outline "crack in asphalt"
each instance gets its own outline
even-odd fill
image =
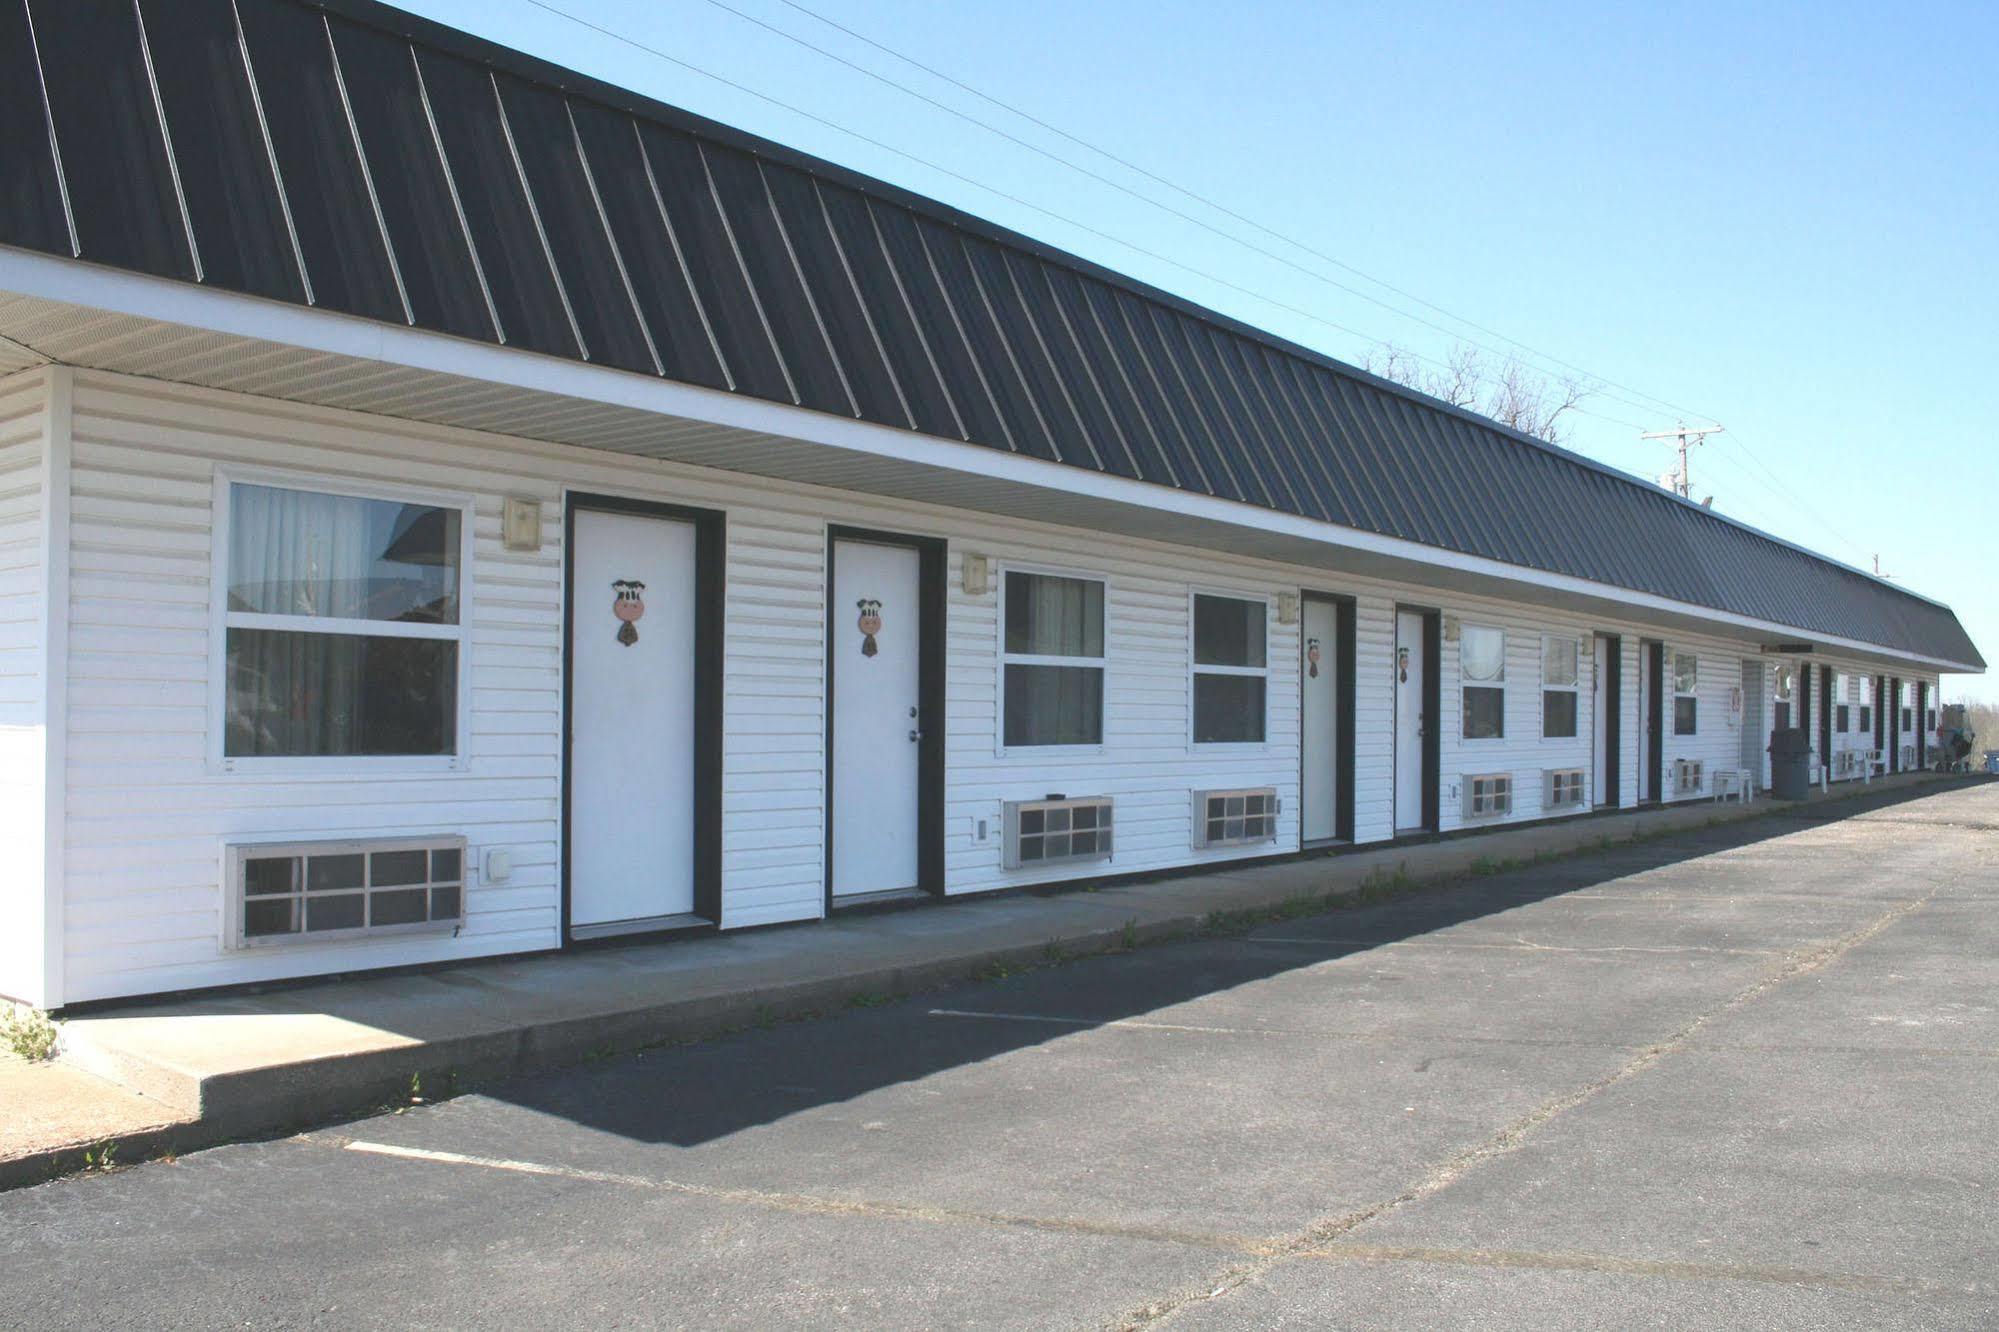
[[[1396,1196],[1317,1222],[1273,1243],[1266,1254],[1223,1270],[1199,1289],[1183,1291],[1137,1308],[1115,1325],[1127,1331],[1161,1325],[1189,1307],[1225,1297],[1288,1261],[1328,1253],[1355,1229],[1382,1216],[1439,1193],[1471,1171],[1519,1149],[1543,1126],[1616,1086],[1633,1079],[1672,1054],[1690,1047],[1696,1034],[1718,1018],[1753,1001],[1786,982],[1817,971],[1931,902],[1939,888],[1933,887],[1919,897],[1902,902],[1863,927],[1816,947],[1792,951],[1782,963],[1748,986],[1706,1010],[1663,1039],[1640,1048],[1635,1057],[1611,1073],[1546,1102],[1476,1144],[1435,1165],[1422,1179]]]
[[[1523,1270],[1566,1271],[1703,1280],[1745,1281],[1831,1290],[1936,1295],[1968,1293],[1963,1289],[1946,1287],[1906,1277],[1831,1272],[1762,1264],[1742,1264],[1639,1258],[1579,1251],[1471,1250],[1431,1246],[1383,1245],[1342,1242],[1298,1254],[1299,1258],[1346,1262],[1398,1262]]]

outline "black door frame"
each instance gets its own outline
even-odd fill
[[[1604,785],[1605,799],[1600,808],[1618,808],[1621,800],[1621,748],[1622,714],[1621,634],[1597,634],[1603,638],[1605,651],[1597,657],[1596,670],[1606,673],[1605,706],[1608,722],[1604,748],[1606,774]],[[1598,717],[1595,724],[1605,725],[1605,718]]]
[[[566,949],[583,943],[618,942],[655,935],[713,931],[721,923],[721,887],[724,635],[726,588],[726,515],[721,511],[618,496],[569,491],[564,497],[564,618],[562,648],[561,818],[560,883],[561,947]],[[685,521],[695,528],[694,759],[694,913],[703,923],[657,931],[612,935],[585,941],[572,938],[571,904],[573,660],[577,609],[574,563],[576,516],[583,510]]]
[[[943,815],[945,800],[945,662],[948,561],[947,539],[831,524],[827,530],[825,585],[828,615],[826,652],[823,901],[828,916],[835,910],[833,884],[833,846],[835,831],[833,776],[835,725],[834,684],[840,655],[835,646],[845,641],[830,606],[839,543],[843,541],[913,549],[919,554],[919,600],[922,626],[918,649],[918,844],[918,891],[941,899],[945,892]],[[864,906],[874,899],[869,894],[850,906]]]
[[[1440,830],[1440,728],[1437,723],[1441,699],[1441,611],[1437,608],[1397,602],[1394,609],[1395,625],[1391,638],[1391,718],[1395,718],[1396,686],[1394,655],[1400,632],[1400,617],[1404,612],[1422,616],[1424,665],[1421,763],[1423,784],[1422,823],[1414,832],[1429,833]],[[1394,807],[1399,796],[1399,722],[1392,722],[1391,732],[1392,818],[1399,823],[1400,811]],[[1399,827],[1391,830],[1396,836],[1411,831]]]
[[[1918,681],[1916,685],[1914,726],[1916,771],[1923,771],[1928,765],[1928,748],[1927,741],[1932,729],[1928,722],[1928,685],[1926,681]]]
[[[1889,714],[1889,741],[1886,747],[1889,773],[1898,773],[1902,770],[1900,761],[1901,709],[1901,679],[1897,676],[1889,676],[1888,683],[1890,705]]]
[[[1885,772],[1887,759],[1887,748],[1884,738],[1887,726],[1885,705],[1887,684],[1887,677],[1882,674],[1875,674],[1873,681],[1873,711],[1874,749],[1882,753]]]
[[[1818,731],[1820,740],[1821,763],[1825,765],[1827,781],[1830,782],[1833,747],[1833,722],[1837,706],[1833,694],[1833,669],[1828,665],[1820,665],[1819,670],[1819,692],[1821,700]]]
[[[1334,842],[1353,843],[1355,835],[1354,799],[1357,635],[1357,603],[1352,596],[1301,588],[1300,630],[1303,634],[1303,604],[1315,602],[1333,605],[1336,617],[1335,668],[1338,674],[1336,685],[1336,722],[1337,732],[1334,779],[1336,785]],[[1300,845],[1304,845],[1302,826],[1302,795],[1306,756],[1302,735],[1302,704],[1305,676],[1301,669],[1299,683],[1301,708],[1300,781]]]
[[[1646,803],[1657,804],[1663,802],[1663,740],[1664,736],[1663,713],[1663,677],[1665,662],[1665,643],[1661,640],[1641,640],[1641,651],[1649,667],[1649,682],[1645,685],[1649,716],[1646,720],[1648,747],[1646,770],[1640,775]]]

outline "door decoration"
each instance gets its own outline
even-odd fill
[[[881,605],[880,599],[862,598],[856,602],[859,613],[857,628],[863,636],[861,652],[864,657],[872,657],[878,654],[876,635],[882,630]]]
[[[645,609],[643,599],[644,583],[636,580],[619,579],[612,582],[615,595],[612,609],[615,617],[621,622],[616,641],[626,646],[634,645],[639,639],[634,623],[643,616]]]
[[[1407,683],[1409,678],[1410,650],[1406,647],[1400,647],[1397,653],[1398,682]]]
[[[1308,666],[1308,673],[1311,678],[1318,678],[1321,653],[1320,639],[1314,637],[1308,639],[1306,654]]]

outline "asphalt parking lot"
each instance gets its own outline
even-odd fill
[[[1980,784],[1690,833],[1321,916],[1053,967],[551,1075],[279,1141],[241,1145],[0,1195],[0,1323],[11,1326],[1174,1327],[1992,1327],[1999,1313],[1999,784]]]

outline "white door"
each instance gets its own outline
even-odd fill
[[[1424,617],[1420,612],[1398,611],[1395,666],[1396,768],[1395,818],[1397,831],[1415,830],[1424,827],[1424,685],[1426,665],[1424,657]]]
[[[1336,837],[1337,833],[1338,718],[1337,641],[1338,608],[1332,603],[1307,599],[1302,610],[1301,678],[1302,688],[1301,837],[1308,842]]]
[[[1641,642],[1639,646],[1639,680],[1636,745],[1638,784],[1637,800],[1642,803],[1656,798],[1652,782],[1652,726],[1653,696],[1652,692],[1653,658],[1652,644]]]
[[[696,533],[692,522],[581,509],[576,512],[573,546],[569,853],[571,930],[584,936],[652,927],[692,912],[694,904]]]
[[[832,894],[836,899],[919,887],[919,856],[921,553],[912,548],[843,540],[835,542],[830,622],[832,675]]]
[[[1596,635],[1593,640],[1592,669],[1593,682],[1592,711],[1594,740],[1592,778],[1592,804],[1600,807],[1609,801],[1609,729],[1617,723],[1609,708],[1610,655],[1608,636]]]

